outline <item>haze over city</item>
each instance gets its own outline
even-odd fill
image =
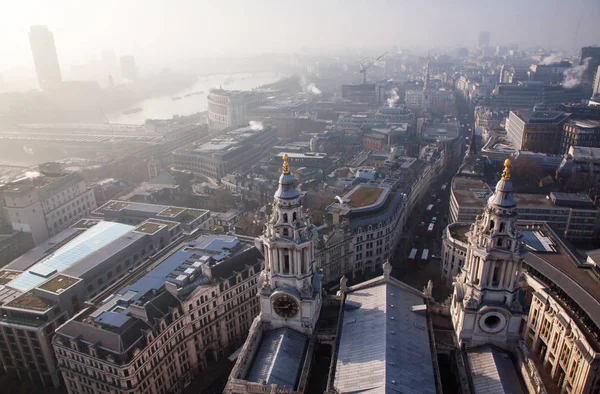
[[[15,394],[318,394],[369,393],[479,394],[596,394],[600,392],[600,9],[599,1],[279,1],[37,1],[7,3],[0,23],[0,159],[0,391]]]

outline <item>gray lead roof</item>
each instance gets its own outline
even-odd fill
[[[295,390],[305,359],[308,341],[308,336],[288,328],[282,328],[264,333],[256,357],[253,362],[247,377],[248,381],[269,384],[276,384],[281,388],[286,387],[291,390]]]
[[[436,386],[431,347],[426,316],[412,311],[411,307],[425,304],[422,296],[387,282],[349,292],[346,300],[362,305],[356,309],[346,309],[344,313],[334,383],[336,389],[341,393],[423,393],[436,394]]]

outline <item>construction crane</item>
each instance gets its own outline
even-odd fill
[[[389,52],[386,52],[374,60],[373,61],[369,61],[363,64],[361,61],[361,67],[360,71],[363,75],[363,84],[367,84],[367,70],[374,64],[386,55]]]

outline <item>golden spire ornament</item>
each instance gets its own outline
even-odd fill
[[[290,173],[289,166],[288,162],[289,158],[287,154],[284,154],[283,156],[283,160],[282,173],[284,174],[288,174]]]
[[[506,159],[504,163],[504,169],[502,175],[502,180],[507,181],[505,180],[510,180],[510,171],[511,161],[508,159]]]

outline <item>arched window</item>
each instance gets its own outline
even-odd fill
[[[288,222],[288,215],[289,214],[285,213],[283,215],[283,222],[286,223]]]
[[[295,212],[293,212],[293,221],[296,221],[297,219],[297,213]]]
[[[495,226],[495,224],[494,220],[490,220],[490,230],[493,230]]]
[[[289,236],[289,233],[287,228],[284,228],[283,231],[283,235],[285,236]]]
[[[503,232],[505,228],[505,224],[503,221],[501,224],[500,222],[500,227],[499,231],[502,232]]]

